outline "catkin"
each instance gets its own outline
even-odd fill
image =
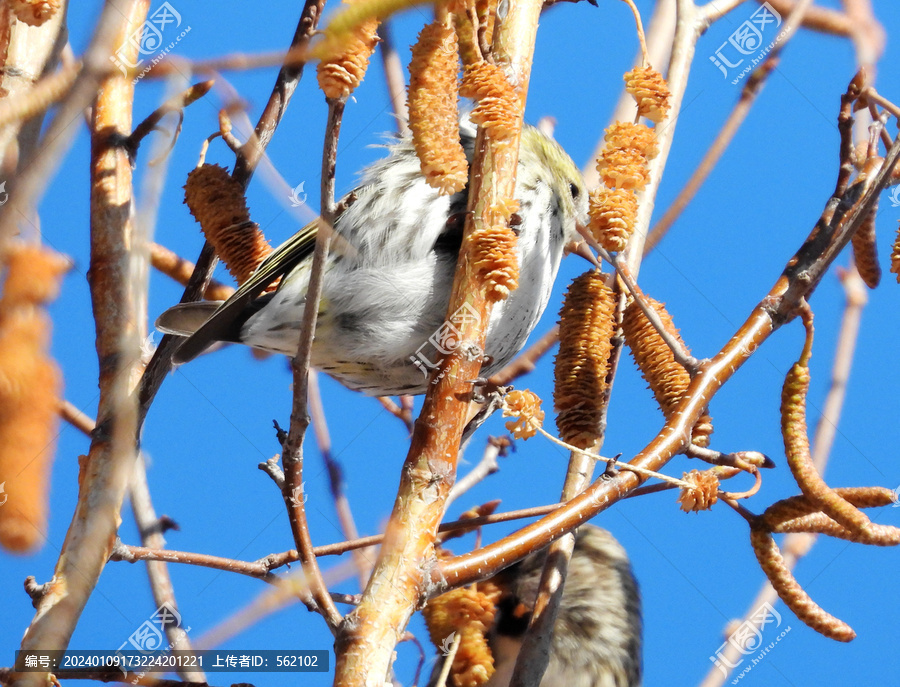
[[[581,449],[589,449],[598,438],[604,407],[610,356],[615,325],[616,300],[613,290],[606,284],[605,277],[598,271],[591,271],[576,277],[567,291],[560,315],[560,346],[555,361],[554,403],[557,410],[557,427],[562,440]]]
[[[719,479],[713,470],[698,471],[697,469],[683,473],[683,481],[688,482],[691,486],[690,488],[680,487],[679,494],[677,501],[684,512],[697,512],[701,510],[709,510],[718,500]]]
[[[590,231],[603,248],[612,252],[624,251],[633,232],[638,207],[636,196],[632,190],[614,189],[599,187],[591,193],[589,203]]]
[[[472,233],[472,262],[479,277],[485,282],[487,300],[494,302],[507,298],[510,292],[518,287],[518,276],[517,235],[508,225],[510,219],[518,208],[518,201],[507,199],[491,205],[485,212],[487,223]]]
[[[513,390],[504,398],[503,417],[513,417],[514,419],[507,422],[505,426],[513,435],[517,439],[527,439],[536,435],[537,429],[542,427],[545,414],[541,407],[541,400],[535,393],[528,390]]]
[[[658,123],[664,119],[670,107],[669,101],[670,93],[666,82],[659,72],[648,66],[636,68],[624,75],[626,90],[637,102],[639,116],[645,117],[653,122]]]
[[[478,229],[472,233],[473,249],[473,263],[478,273],[486,285],[486,298],[492,302],[503,300],[518,286],[518,261],[516,252],[517,236],[506,224],[496,224]]]
[[[22,22],[32,26],[40,26],[48,20],[59,10],[60,4],[60,0],[9,0],[8,6],[17,19]]]
[[[441,650],[448,650],[455,634],[459,634],[459,646],[450,670],[450,680],[454,687],[478,687],[488,681],[494,672],[494,660],[486,638],[496,612],[495,602],[499,597],[499,590],[490,583],[479,583],[477,590],[466,587],[453,590],[430,601],[422,611],[432,643]]]
[[[519,123],[522,118],[522,102],[512,86],[507,79],[501,67],[489,62],[481,61],[466,66],[459,92],[461,96],[473,99],[476,104],[470,115],[471,120],[484,128],[495,142],[510,143],[520,127]]]
[[[50,469],[56,439],[62,380],[60,371],[47,352],[52,326],[43,306],[57,296],[61,277],[70,265],[68,260],[39,246],[15,242],[8,248],[6,278],[0,303],[0,504],[0,544],[9,551],[23,553],[39,545],[46,531]]]
[[[204,164],[194,169],[189,173],[185,187],[185,201],[191,213],[200,224],[204,234],[237,282],[242,283],[250,277],[262,261],[272,252],[272,248],[263,235],[258,225],[251,221],[242,185],[231,177],[225,168],[211,164]],[[274,283],[268,290],[276,288]]]
[[[876,202],[871,212],[860,225],[854,233],[851,239],[854,259],[857,269],[864,283],[871,289],[876,288],[880,282],[881,276],[881,268],[878,261],[875,220],[878,207]]]
[[[890,272],[896,274],[898,283],[900,283],[900,226],[898,226],[897,235],[892,248],[891,259],[891,265]]]
[[[800,360],[793,365],[786,376],[782,391],[781,410],[781,426],[787,461],[793,476],[804,496],[837,522],[852,532],[864,531],[870,523],[869,518],[827,485],[818,472],[811,458],[806,421],[806,396],[810,381],[808,362],[812,330],[808,330],[808,340]]]
[[[606,146],[612,149],[632,149],[638,151],[646,161],[653,160],[659,152],[655,131],[643,124],[617,121],[613,125],[606,129],[604,138]]]
[[[380,21],[376,18],[369,18],[361,22],[345,34],[338,36],[330,35],[326,29],[326,47],[321,49],[326,53],[317,66],[317,78],[320,87],[328,98],[336,99],[348,97],[359,85],[364,78],[370,58],[378,42],[377,29]],[[354,3],[343,0],[347,4]]]
[[[429,185],[438,189],[441,195],[448,195],[463,190],[468,180],[468,164],[460,141],[457,94],[458,48],[456,34],[453,28],[438,21],[424,27],[412,49],[412,57],[409,67],[409,122],[414,148],[419,159],[422,173]]]
[[[672,351],[645,315],[636,301],[632,301],[626,308],[622,324],[625,340],[642,375],[647,382],[664,414],[668,417],[674,412],[684,397],[690,384],[690,374],[676,361]],[[711,419],[708,414],[702,414],[692,431],[692,442],[696,445],[704,447],[709,446],[709,436],[712,432]],[[663,304],[647,296],[646,301],[658,314],[667,331],[683,343],[679,333]]]
[[[641,151],[629,148],[625,149],[607,147],[603,149],[597,163],[597,170],[602,180],[608,188],[640,190],[649,182],[649,169],[647,165],[647,161]]]
[[[816,631],[825,636],[843,642],[848,642],[855,638],[856,634],[850,626],[828,613],[812,600],[802,588],[785,564],[780,551],[770,533],[762,529],[751,528],[750,539],[754,552],[761,567],[778,595],[800,620]]]

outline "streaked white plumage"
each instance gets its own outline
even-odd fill
[[[351,388],[371,395],[418,394],[426,390],[430,368],[450,349],[452,330],[444,321],[457,259],[467,192],[443,197],[426,183],[408,138],[389,145],[389,156],[371,165],[364,173],[356,198],[334,223],[338,237],[327,265],[311,363]],[[487,376],[504,365],[521,349],[546,306],[566,242],[575,237],[575,222],[586,220],[587,194],[579,170],[558,144],[529,126],[522,135],[516,190],[521,222],[518,226],[519,287],[494,307],[488,326],[485,353],[489,360],[481,372]],[[218,338],[233,339],[251,346],[292,355],[297,351],[315,232],[309,226],[272,254],[235,296],[216,311],[202,327],[210,305],[182,304],[163,313],[156,325],[163,331],[191,337],[183,347],[182,359],[190,359]],[[288,269],[275,295],[247,297],[252,288],[258,291]],[[464,146],[471,157],[474,130],[465,123],[460,130]]]

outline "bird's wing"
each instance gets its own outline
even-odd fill
[[[242,316],[248,305],[279,277],[285,275],[314,250],[318,228],[318,220],[314,220],[282,244],[269,256],[260,265],[250,278],[201,325],[194,333],[187,337],[175,353],[173,360],[177,363],[185,363],[195,358],[216,341],[234,339],[229,334],[234,328],[235,324]]]

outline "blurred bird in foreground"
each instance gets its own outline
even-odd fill
[[[599,527],[587,524],[577,529],[575,547],[569,565],[560,606],[551,641],[549,663],[540,685],[544,687],[640,687],[642,677],[642,626],[640,593],[625,550],[609,532]],[[546,552],[540,550],[496,575],[492,580],[502,591],[488,641],[493,656],[495,672],[483,687],[505,687],[509,684],[537,596]],[[434,685],[441,666],[438,662],[429,684]]]

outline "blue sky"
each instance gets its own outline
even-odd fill
[[[744,126],[696,199],[640,271],[644,291],[665,302],[696,356],[714,355],[771,286],[822,210],[835,182],[838,138],[835,124],[839,97],[856,68],[848,40],[802,32],[789,46]],[[230,347],[180,368],[166,380],[147,420],[143,440],[156,510],[174,518],[182,529],[168,534],[169,547],[252,560],[293,547],[282,500],[257,464],[279,452],[271,420],[287,426],[292,381],[284,358],[255,361],[246,349]],[[709,668],[727,620],[744,615],[764,578],[750,550],[746,524],[725,506],[690,516],[677,508],[673,491],[621,502],[593,521],[614,533],[629,551],[644,597],[646,684],[696,685]],[[847,646],[820,637],[778,603],[783,627],[788,633],[740,685],[892,684],[900,666],[893,640],[900,600],[896,577],[900,552],[821,539],[795,572],[816,602],[854,627],[859,637]],[[638,46],[626,5],[603,0],[599,8],[563,3],[542,18],[526,118],[556,117],[556,135],[578,164],[586,163],[608,118]],[[890,354],[900,336],[897,283],[887,273],[864,312],[855,364],[827,478],[831,485],[899,486],[897,400],[900,370]],[[81,121],[76,143],[51,182],[40,209],[45,242],[76,260],[52,312],[55,323],[53,350],[66,374],[66,398],[93,416],[97,408],[96,363],[88,287],[88,141]],[[799,322],[774,335],[713,400],[714,448],[763,451],[778,463],[748,507],[755,511],[798,491],[785,466],[777,418],[781,382],[803,343]],[[375,401],[321,379],[335,455],[344,466],[347,493],[361,534],[378,533],[390,511],[408,441],[404,427]],[[756,6],[752,1],[716,25],[701,39],[657,207],[659,215],[678,192],[740,93],[707,59]],[[171,0],[189,31],[172,52],[192,59],[283,49],[296,23],[297,3],[207,3]],[[1,664],[8,664],[34,609],[20,587],[25,575],[49,579],[76,500],[77,456],[87,452],[88,441],[74,429],[62,425],[52,482],[50,530],[45,548],[29,557],[2,556]],[[142,565],[109,564],[72,640],[72,648],[117,648],[154,610]],[[501,461],[502,470],[453,505],[451,516],[484,501],[501,497],[503,511],[557,500],[568,457],[558,448],[536,437]],[[214,131],[221,97],[216,91],[189,108],[169,169],[155,240],[194,260],[203,240],[183,202],[183,178],[195,164],[201,140]],[[310,206],[318,207],[318,174],[325,106],[308,70],[268,153],[290,185],[304,184]],[[393,126],[379,60],[375,61],[347,110],[338,154],[338,191],[349,191],[359,168],[383,154],[376,144]],[[197,638],[258,596],[266,587],[256,580],[222,572],[172,565],[170,569],[185,622]],[[628,357],[615,384],[604,453],[631,456],[653,438],[662,417]],[[322,621],[295,603],[223,644],[232,649],[330,649],[332,640]],[[844,293],[832,270],[811,300],[818,323],[809,402],[810,425],[814,427],[828,384]],[[310,440],[306,473],[311,532],[316,545],[341,540],[320,456]],[[253,218],[276,245],[299,228],[298,221],[257,177],[247,195]],[[900,13],[885,1],[875,8],[890,37],[876,86],[887,98],[900,98],[895,35],[900,35]],[[246,101],[254,122],[271,90],[275,68],[225,75]],[[420,7],[402,14],[391,25],[403,64],[428,12]],[[101,3],[83,1],[70,14],[71,41],[77,54],[84,48]],[[566,260],[537,335],[551,328],[567,283],[587,266],[576,257]],[[179,298],[181,288],[156,273],[151,277],[150,321]],[[900,211],[884,194],[877,223],[884,270]],[[551,418],[552,369],[549,358],[518,384],[538,392]],[[163,84],[146,80],[137,87],[136,120],[150,112],[164,95]],[[213,684],[246,681],[272,686],[297,682],[286,674],[213,676]],[[496,417],[475,437],[462,469],[477,461],[487,435],[505,432]],[[417,652],[408,643],[399,647],[398,677],[409,685]],[[209,160],[231,166],[234,156],[220,143],[212,144]],[[900,525],[900,509],[884,508],[871,515],[880,523]],[[119,534],[127,544],[139,541],[128,510]],[[665,471],[673,476],[696,466],[679,457]],[[515,525],[495,525],[484,532],[486,540],[498,539]],[[302,685],[330,685],[330,676],[308,675]],[[149,152],[141,150],[137,174],[140,183]],[[419,618],[410,628],[427,640]],[[355,593],[354,579],[335,586]],[[653,2],[638,2],[647,20]],[[458,550],[473,544],[471,537],[454,543]]]

